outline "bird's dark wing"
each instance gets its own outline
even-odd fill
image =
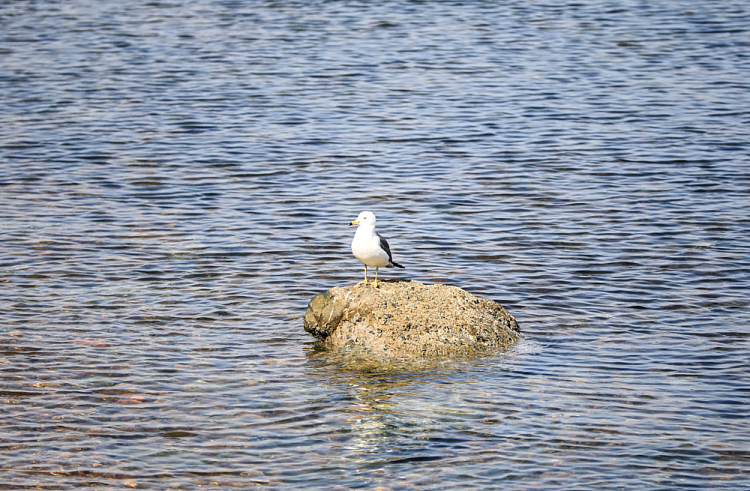
[[[376,232],[377,237],[378,236],[381,249],[382,249],[388,254],[389,260],[389,267],[395,266],[400,268],[404,268],[403,266],[397,263],[393,262],[391,252],[388,243],[386,239]]]
[[[380,243],[380,247],[388,254],[389,259],[392,263],[392,255],[387,241],[384,237],[379,234],[376,233],[379,239]]]

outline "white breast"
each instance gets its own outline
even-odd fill
[[[380,242],[379,238],[373,231],[364,229],[360,227],[355,234],[352,244],[352,251],[355,257],[366,265],[373,267],[384,267],[388,264],[389,260],[388,254],[384,250],[380,248]]]

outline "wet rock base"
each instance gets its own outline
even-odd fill
[[[315,296],[309,303],[304,320],[304,329],[331,348],[352,347],[380,355],[430,357],[481,354],[520,340],[520,329],[514,318],[501,306],[493,301],[477,297],[457,287],[444,285],[427,285],[414,281],[380,282],[378,289],[368,285],[336,287]]]

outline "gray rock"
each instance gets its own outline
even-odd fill
[[[457,287],[444,285],[426,285],[415,281],[381,282],[378,289],[368,285],[337,287],[315,296],[309,303],[304,320],[304,329],[333,349],[348,346],[383,355],[426,357],[477,354],[514,343],[520,339],[519,328],[514,318],[501,306],[493,301],[479,298]]]

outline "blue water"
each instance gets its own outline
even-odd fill
[[[12,489],[226,489],[255,486],[265,489],[750,489],[750,3],[745,1],[665,2],[394,2],[82,1],[0,2],[0,487]],[[521,325],[523,341],[492,356],[401,365],[321,350],[301,326],[305,307],[315,293],[362,280],[362,267],[348,249],[354,230],[346,225],[363,210],[372,210],[401,270],[383,270],[381,277],[451,284],[503,304]]]

